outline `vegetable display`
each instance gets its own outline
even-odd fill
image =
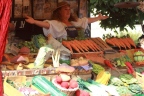
[[[77,79],[79,80],[77,80],[79,84],[79,88],[85,90],[89,91],[90,92],[92,96],[108,96],[108,93],[103,89],[105,88],[101,88],[99,85],[101,84],[95,83],[97,84],[90,83],[80,78]]]
[[[105,65],[109,67],[110,68],[115,70],[115,69],[110,60],[104,60]]]
[[[88,59],[87,59],[83,57],[80,57],[76,59],[71,59],[70,65],[73,66],[81,66],[88,65]]]
[[[122,81],[117,77],[111,77],[110,82],[109,80],[109,84],[115,85],[116,86],[120,86],[124,85]]]
[[[137,65],[143,65],[144,63],[143,64],[144,60],[144,55],[143,51],[138,50],[138,51],[135,52],[133,56],[134,56],[134,61],[135,61]]]
[[[129,49],[136,48],[136,45],[132,38],[128,35],[123,37],[117,38],[119,37],[111,36],[111,34],[106,34],[108,35],[104,35],[105,42],[110,45],[114,47],[118,47],[121,51],[122,47],[124,49]]]
[[[99,64],[93,63],[92,61],[88,61],[90,62],[90,65],[91,63],[93,68],[92,71],[97,74],[100,72],[105,70],[106,69]]]
[[[39,89],[43,92],[47,94],[48,93],[50,92],[51,96],[57,96],[58,93],[59,95],[60,96],[66,96],[66,94],[65,94],[59,90],[54,86],[52,82],[48,81],[45,77],[41,76],[35,76],[32,81],[32,83],[35,87]]]
[[[62,43],[64,46],[68,48],[71,52],[72,53],[77,52],[75,53],[87,52],[94,51],[92,52],[100,51],[100,49],[96,43],[90,39],[87,39],[83,40],[73,40],[69,41],[63,40]]]
[[[132,66],[130,62],[125,62],[125,64],[127,67],[128,72],[129,74],[133,74],[135,72],[133,67]]]
[[[99,72],[97,76],[95,81],[101,84],[107,85],[110,79],[111,75],[108,71],[102,71],[100,72]]]
[[[33,38],[32,36],[31,41],[20,41],[18,45],[16,46],[19,48],[25,47],[24,46],[29,48],[32,53],[35,53],[39,51],[37,50],[41,47],[46,45],[46,38],[41,34],[37,34],[39,35],[33,35]]]
[[[131,95],[132,94],[130,90],[125,86],[119,86],[117,87],[116,88],[116,89],[120,96],[125,95]]]
[[[137,83],[137,79],[135,78],[130,74],[121,74],[119,77],[121,80],[127,84],[130,84]]]
[[[142,91],[143,89],[140,83],[137,82],[139,81],[130,74],[122,74],[118,77],[112,77],[109,82],[109,85],[107,86],[113,86],[117,89],[117,93],[118,92],[120,96],[125,95],[135,96],[137,94],[142,94]]]
[[[62,88],[67,89],[73,89],[78,87],[78,85],[77,81],[76,81],[65,75],[65,76],[64,78],[64,74],[60,74],[59,76],[56,76],[55,83],[56,83],[62,87]]]
[[[130,86],[128,87],[130,91],[134,94],[139,94],[137,93],[142,94],[143,89],[142,88],[142,87],[137,84],[130,84],[132,85],[128,85]]]

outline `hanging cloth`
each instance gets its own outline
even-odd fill
[[[2,58],[4,54],[6,42],[7,35],[9,22],[10,20],[10,14],[12,2],[12,0],[0,0],[0,50],[1,48],[0,53],[0,64],[2,62]],[[3,86],[2,77],[2,73],[0,70],[0,96],[3,96]]]

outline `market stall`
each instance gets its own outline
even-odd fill
[[[37,14],[37,12],[42,12],[35,6],[40,4],[44,4],[43,6],[47,6],[42,2],[47,0],[37,1],[39,0],[25,0],[25,2],[21,2],[16,0],[13,0],[13,8],[15,9],[12,13],[11,21],[15,24],[15,32],[10,32],[8,39],[11,42],[8,42],[7,52],[2,54],[1,69],[3,82],[4,95],[7,96],[25,96],[136,96],[138,95],[143,96],[144,90],[144,74],[143,76],[144,68],[143,64],[144,60],[144,50],[138,46],[129,34],[117,37],[116,35],[106,34],[103,35],[104,38],[98,38],[100,37],[93,38],[86,36],[85,32],[82,28],[78,28],[78,34],[77,38],[57,39],[50,34],[46,37],[42,34],[36,33],[34,35],[33,31],[43,31],[40,27],[24,23],[24,19],[19,19],[23,16],[17,13],[21,12],[30,14],[37,19],[50,19],[44,17],[48,17],[52,13],[48,10],[49,14]],[[73,9],[74,11],[79,10],[82,12],[83,6],[80,4],[84,2],[78,1],[77,7],[82,9]],[[58,0],[54,0],[49,4],[53,4],[52,9],[57,1]],[[78,13],[81,16],[87,14],[87,12],[82,13]],[[68,1],[71,3],[77,2],[74,0]],[[31,9],[35,9],[36,12],[30,11]],[[21,7],[24,11],[18,9]],[[29,30],[29,33],[23,33]],[[47,4],[48,2],[44,2]]]

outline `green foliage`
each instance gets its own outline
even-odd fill
[[[100,24],[102,28],[104,28],[106,31],[106,28],[109,28],[113,30],[114,29],[119,28],[121,32],[122,31],[124,30],[128,31],[127,30],[126,26],[128,26],[132,29],[136,28],[135,27],[134,25],[137,23],[141,23],[141,22],[144,18],[143,19],[144,15],[139,9],[135,8],[118,8],[114,6],[117,3],[131,1],[129,0],[90,0],[89,7],[89,12],[90,12],[95,16],[99,14],[100,13],[104,15],[110,16],[109,17],[109,18],[105,20],[102,20]],[[136,0],[130,0],[134,2],[136,1],[137,2]]]

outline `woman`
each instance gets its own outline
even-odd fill
[[[66,39],[68,37],[75,38],[78,34],[77,29],[76,31],[76,27],[81,27],[85,29],[86,29],[89,23],[92,23],[99,20],[103,20],[108,18],[108,16],[102,16],[100,13],[98,17],[92,18],[87,18],[85,17],[80,19],[73,15],[71,13],[70,5],[66,2],[63,1],[63,2],[58,3],[58,4],[57,8],[53,11],[52,20],[48,20],[42,21],[35,20],[32,18],[28,16],[26,16],[26,22],[28,22],[28,23],[37,25],[41,27],[43,27],[43,31],[45,36],[48,36],[46,35],[50,34],[55,38],[64,38]]]

